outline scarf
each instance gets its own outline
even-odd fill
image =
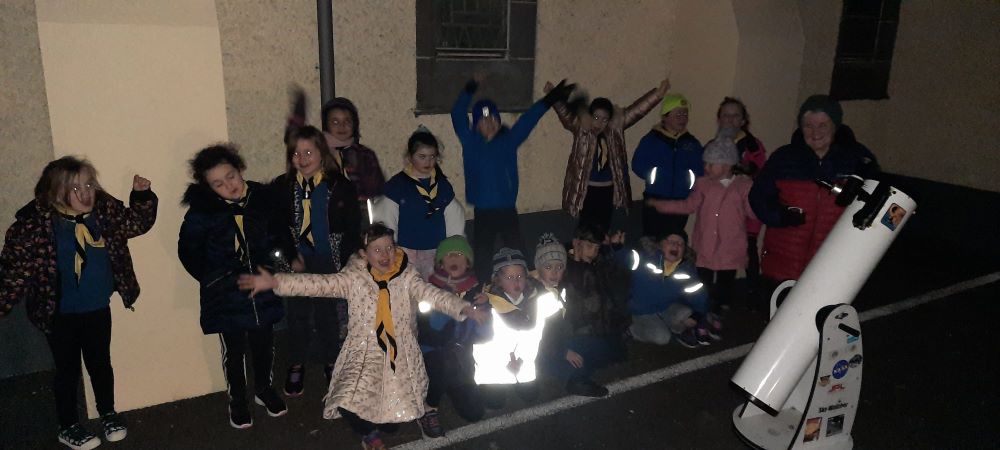
[[[85,222],[91,213],[77,214],[67,208],[57,205],[56,208],[59,213],[64,219],[75,223],[74,231],[76,244],[75,249],[74,268],[77,280],[79,282],[84,268],[87,262],[86,247],[101,248],[105,247],[105,242],[102,236],[98,233],[93,233]],[[94,234],[98,234],[97,239],[94,238]]]
[[[603,171],[607,167],[608,161],[607,140],[603,134],[597,137],[597,172]]]
[[[435,200],[438,194],[438,189],[437,174],[438,170],[436,166],[431,172],[429,180],[429,187],[425,188],[423,184],[417,176],[413,174],[412,164],[408,163],[404,169],[404,173],[413,181],[418,193],[425,202],[427,206],[428,210],[425,217],[430,217],[443,207],[440,205],[435,205]]]
[[[302,223],[299,234],[299,241],[307,243],[310,247],[314,246],[314,239],[312,234],[311,219],[311,200],[312,194],[315,189],[323,180],[323,173],[322,170],[307,180],[300,174],[296,174],[297,185],[302,189],[302,212],[303,216]]]
[[[247,247],[244,229],[244,216],[245,208],[248,202],[249,192],[248,186],[244,182],[244,196],[238,200],[234,201],[226,199],[225,200],[233,216],[237,228],[234,239],[234,249],[237,256],[243,264],[249,264],[249,255]]]
[[[347,167],[344,162],[343,153],[345,149],[354,145],[355,141],[354,136],[345,140],[341,140],[329,133],[323,132],[327,143],[338,167],[345,177],[350,179]]]
[[[453,293],[461,297],[467,292],[478,284],[478,279],[468,270],[464,276],[454,278],[450,277],[444,269],[437,267],[428,280],[432,284],[439,288]]]
[[[663,276],[666,277],[670,276],[677,268],[680,264],[681,260],[676,261],[672,263],[667,261],[664,257],[663,264]]]
[[[378,289],[377,307],[374,328],[378,344],[389,359],[391,369],[395,372],[396,368],[395,362],[398,350],[391,310],[390,293],[388,286],[388,282],[402,274],[406,264],[405,255],[401,249],[397,248],[395,254],[395,261],[386,273],[377,274],[369,263],[367,269]]]

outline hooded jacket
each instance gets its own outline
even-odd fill
[[[57,263],[56,239],[53,224],[55,212],[53,208],[41,205],[33,199],[15,214],[15,223],[7,230],[4,247],[0,255],[0,316],[8,315],[17,302],[23,300],[26,306],[29,320],[37,327],[47,334],[52,332],[53,317],[59,309],[59,277]],[[140,292],[126,240],[149,232],[155,221],[158,201],[156,196],[151,190],[131,192],[129,206],[103,191],[97,191],[93,211],[106,241],[115,290],[119,293],[126,308],[132,309]]]
[[[776,150],[755,180],[749,195],[750,204],[755,214],[768,228],[765,234],[761,259],[762,275],[776,281],[797,279],[825,239],[845,208],[835,204],[836,195],[814,182],[819,179],[836,183],[848,175],[858,175],[865,179],[875,177],[880,170],[872,152],[856,140],[852,130],[845,125],[840,125],[837,130],[829,150],[821,160],[806,143],[800,130],[794,131],[791,143]],[[796,226],[788,226],[783,222],[781,213],[787,207],[801,208],[806,222]]]
[[[204,334],[228,332],[269,327],[280,320],[284,315],[281,300],[270,291],[257,294],[253,298],[236,286],[239,275],[254,273],[257,267],[270,267],[274,265],[273,255],[276,250],[286,255],[295,255],[295,249],[287,230],[282,230],[273,206],[275,202],[271,192],[259,183],[248,181],[247,202],[243,211],[244,231],[250,264],[242,263],[236,254],[235,245],[237,227],[229,204],[208,187],[200,184],[189,184],[181,203],[189,206],[180,230],[178,244],[178,255],[185,269],[199,283],[201,308],[200,323]]]

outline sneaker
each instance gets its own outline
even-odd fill
[[[98,447],[101,443],[100,439],[77,423],[67,428],[60,430],[58,437],[59,442],[75,450],[89,450]]]
[[[253,424],[252,418],[246,404],[241,402],[241,403],[230,402],[229,409],[229,422],[232,427],[238,429],[245,429],[250,428]]]
[[[572,379],[567,382],[566,387],[566,392],[573,395],[598,398],[607,396],[609,392],[608,389],[596,383],[589,379],[584,378],[582,379]]]
[[[103,427],[104,435],[107,441],[112,442],[122,441],[127,435],[127,427],[122,417],[117,412],[111,412],[101,416],[101,420]]]
[[[364,450],[387,450],[387,448],[381,439],[381,433],[377,430],[376,430],[363,437],[361,444]]]
[[[700,344],[693,328],[687,330],[680,334],[675,334],[674,337],[679,344],[685,347],[690,348],[696,348],[700,346]]]
[[[699,345],[704,346],[711,345],[712,341],[707,327],[703,326],[697,326],[694,330],[695,337]]]
[[[426,412],[424,416],[418,419],[422,434],[424,438],[439,438],[445,436],[445,432],[440,422],[438,412],[435,410]]]
[[[714,341],[721,341],[722,339],[721,333],[723,326],[721,320],[718,315],[710,313],[705,317],[705,327],[707,331],[709,337]]]
[[[293,397],[297,397],[303,394],[304,388],[304,366],[301,365],[289,367],[285,384],[283,390],[286,396]]]
[[[269,388],[254,395],[254,402],[259,405],[264,406],[269,416],[274,417],[284,416],[287,412],[287,407],[283,400],[277,394],[273,389]]]

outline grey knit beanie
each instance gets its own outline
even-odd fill
[[[558,261],[565,267],[567,260],[567,252],[565,246],[558,241],[553,233],[548,232],[541,235],[538,242],[535,252],[534,264],[536,269],[541,268],[547,261]]]
[[[527,273],[527,266],[525,258],[520,250],[503,247],[496,252],[493,257],[493,270],[492,275],[496,276],[502,268],[513,265],[517,265],[522,266]]]
[[[721,128],[716,137],[705,146],[703,156],[703,162],[709,163],[735,165],[739,163],[739,153],[736,145],[734,141],[735,134],[735,130],[727,128]]]

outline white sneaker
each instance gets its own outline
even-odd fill
[[[101,443],[99,438],[84,428],[79,424],[75,424],[70,427],[61,430],[58,435],[58,441],[63,444],[75,450],[90,450],[98,447]]]

